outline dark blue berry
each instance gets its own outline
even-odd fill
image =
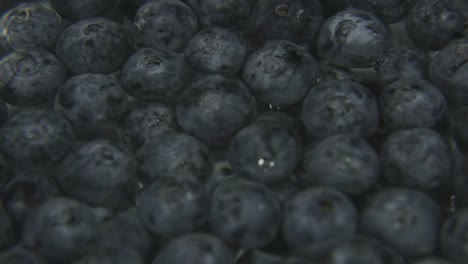
[[[54,10],[41,3],[30,2],[15,6],[2,16],[0,22],[0,45],[7,51],[12,51],[20,48],[31,47],[36,47],[46,49],[50,51],[54,49],[57,40],[62,30],[62,19]]]
[[[198,31],[198,18],[190,7],[181,1],[177,0],[160,0],[156,1],[149,1],[139,8],[135,16],[135,24],[142,35],[143,39],[143,44],[147,47],[161,47],[173,50],[181,50],[189,39]]]
[[[383,176],[391,183],[397,185],[418,188],[424,190],[431,190],[444,184],[451,180],[454,166],[454,157],[450,146],[446,140],[439,134],[432,130],[424,128],[415,128],[392,133],[386,138],[381,147],[381,160]]]
[[[83,144],[71,152],[61,163],[57,168],[56,179],[58,183],[66,195],[73,198],[90,204],[96,206],[104,206],[114,208],[119,208],[128,206],[132,201],[133,195],[136,189],[137,181],[137,166],[136,161],[133,156],[116,146],[105,140],[95,140]]]
[[[318,66],[314,58],[309,54],[305,48],[289,41],[272,41],[267,43],[248,57],[242,75],[244,81],[249,87],[260,101],[276,106],[285,106],[294,104],[300,102],[308,91],[316,82],[318,75]]]
[[[199,32],[190,39],[185,47],[184,52],[187,62],[194,68],[201,72],[208,74],[217,74],[232,75],[239,71],[242,67],[247,54],[247,48],[246,44],[241,37],[230,30],[226,28],[216,27],[205,29]]]
[[[362,10],[354,9],[348,9],[334,15],[327,20],[322,27],[318,36],[318,51],[321,56],[330,63],[345,67],[367,68],[374,66],[379,59],[384,53],[387,46],[387,42],[389,35],[388,30],[380,19],[371,13]]]
[[[16,241],[16,233],[14,229],[13,223],[8,214],[3,208],[4,207],[0,207],[0,250],[3,250],[14,244]]]
[[[317,81],[320,82],[324,82],[330,80],[353,80],[353,72],[351,71],[347,68],[336,66],[332,64],[321,62],[319,65],[319,75]]]
[[[15,247],[0,253],[0,263],[5,264],[47,264],[46,260],[41,256],[37,254],[34,252],[27,250],[23,248],[17,248]]]
[[[361,216],[361,231],[380,239],[396,249],[401,254],[406,257],[415,257],[424,256],[433,252],[438,245],[439,234],[441,222],[441,211],[437,204],[425,193],[410,189],[394,188],[381,191],[373,195],[364,210]]]
[[[144,183],[150,183],[158,179],[175,179],[189,177],[193,177],[202,182],[207,181],[211,176],[213,169],[213,162],[212,155],[204,144],[194,137],[188,134],[180,132],[162,134],[151,138],[138,150],[136,156],[139,162],[139,168],[138,172],[139,176]]]
[[[114,248],[108,249],[100,249],[96,250],[77,260],[72,262],[71,264],[142,264],[146,263],[141,255],[136,251],[123,245]]]
[[[333,80],[317,84],[311,89],[303,102],[302,111],[302,120],[306,129],[313,137],[322,138],[335,134],[348,133],[365,136],[371,136],[376,130],[379,123],[379,113],[376,99],[370,91],[364,86],[356,82],[348,80]]]
[[[279,202],[271,191],[264,185],[254,182],[241,179],[233,179],[222,182],[214,192],[211,201],[211,225],[214,232],[231,244],[243,248],[257,248],[265,246],[275,239],[279,231],[281,218],[281,211]]]
[[[3,153],[5,159],[15,168],[26,171],[36,171],[50,168],[57,164],[72,148],[74,141],[74,134],[71,126],[65,119],[56,112],[43,110],[30,110],[21,112],[10,118],[0,131],[0,152]]]
[[[50,5],[62,16],[68,19],[75,21],[81,20],[93,17],[97,17],[104,16],[116,8],[121,1],[111,0],[82,0],[78,1],[74,0],[49,0]]]
[[[183,129],[199,138],[206,143],[212,146],[221,146],[227,143],[232,136],[249,121],[255,110],[256,103],[254,97],[243,83],[237,79],[224,77],[217,75],[212,76],[204,76],[197,80],[187,87],[178,99],[176,107],[177,120]]]
[[[421,258],[410,263],[413,264],[454,264],[454,263],[446,259],[438,257],[423,257],[425,258]]]
[[[109,76],[100,74],[91,74],[89,73],[76,76],[68,80],[59,90],[55,101],[55,109],[68,119],[76,128],[83,130],[99,130],[109,126],[114,127],[127,110],[127,95],[121,86],[116,80]]]
[[[3,126],[3,125],[8,119],[9,114],[8,107],[3,101],[0,101],[0,127]]]
[[[303,168],[297,175],[299,182],[307,186],[326,186],[343,192],[350,195],[358,195],[363,194],[376,186],[380,176],[380,163],[378,155],[371,145],[359,136],[351,135],[335,135],[324,139],[316,144],[311,144],[305,149],[301,167]]]
[[[273,182],[286,178],[291,174],[301,159],[302,151],[302,141],[293,127],[285,122],[279,117],[278,120],[258,121],[242,129],[232,138],[228,148],[228,158],[231,165],[236,174],[249,179],[266,183]]]
[[[175,109],[170,105],[159,103],[148,103],[144,104],[136,104],[128,107],[129,108],[122,118],[119,123],[119,139],[132,150],[136,150],[151,138],[169,132],[174,132],[178,130],[178,124],[176,118]]]
[[[284,207],[282,229],[282,234],[291,250],[296,251],[307,250],[308,254],[323,254],[331,246],[351,236],[357,231],[359,214],[352,201],[343,194],[331,188],[311,188],[300,192],[287,201]]]
[[[390,129],[400,129],[422,127],[433,127],[442,118],[446,111],[447,105],[446,100],[442,92],[435,86],[429,82],[422,79],[410,79],[404,78],[396,81],[384,87],[380,94],[379,100],[382,120],[386,127]]]
[[[456,142],[461,151],[465,153],[468,151],[468,106],[456,106],[451,108],[449,112],[451,116],[453,124],[453,135]]]
[[[188,233],[188,234],[181,236],[170,241],[159,253],[152,263],[153,264],[164,264],[185,263],[204,264],[225,263],[227,264],[234,263],[235,258],[233,250],[228,247],[222,240],[217,237],[207,233]]]
[[[381,60],[377,65],[377,77],[379,81],[384,84],[388,84],[400,78],[412,78],[427,79],[427,72],[431,59],[426,52],[417,48],[399,47],[395,47],[386,51]]]
[[[287,40],[301,44],[308,44],[312,41],[322,25],[323,21],[323,12],[321,2],[317,0],[258,0],[253,13],[253,22],[257,31],[264,40]]]
[[[67,79],[67,70],[61,61],[53,54],[41,49],[34,48],[30,48],[19,49],[10,53],[0,60],[0,95],[5,102],[15,106],[31,106],[53,104],[53,99],[59,88]]]
[[[155,181],[143,191],[138,208],[139,214],[146,228],[156,235],[168,238],[176,236],[193,231],[207,223],[209,206],[209,198],[204,186],[192,178],[181,178],[177,179],[163,179]]]
[[[31,218],[27,220],[23,232],[23,241],[25,246],[32,249],[52,261],[63,262],[67,262],[76,258],[85,253],[91,246],[97,235],[97,220],[91,208],[74,200],[68,198],[58,197],[49,200],[42,204]]]
[[[120,81],[127,93],[139,100],[146,101],[170,102],[174,101],[175,97],[190,80],[190,70],[182,55],[173,51],[161,48],[144,48],[133,54],[123,66],[121,70]]]
[[[56,53],[57,55],[74,75],[86,73],[101,73],[105,74],[117,71],[124,63],[132,52],[133,46],[131,35],[124,26],[116,22],[100,17],[94,17],[89,19],[81,20],[73,24],[63,31],[57,42]]]
[[[255,4],[256,0],[236,0],[232,1],[218,0],[198,0],[198,11],[201,24],[205,26],[222,26],[226,27],[239,25],[244,23],[248,19],[252,12],[253,7]]]
[[[371,0],[359,0],[356,2],[362,2],[362,4],[368,4],[372,7],[375,12],[384,22],[389,24],[398,22],[398,21],[402,20],[413,5],[417,1],[413,0],[377,0],[379,1]]]
[[[441,248],[444,255],[458,264],[464,264],[468,258],[468,243],[466,238],[468,235],[468,208],[461,208],[456,212],[449,216],[444,222],[441,232]]]
[[[421,48],[432,50],[437,50],[442,48],[447,44],[458,37],[459,34],[463,31],[464,23],[464,17],[460,12],[450,7],[447,1],[435,0],[422,0],[416,2],[409,12],[406,19],[406,29],[411,40],[417,44]]]

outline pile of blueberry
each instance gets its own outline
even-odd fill
[[[0,264],[388,264],[468,264],[468,155],[468,71],[468,0],[192,0],[39,0],[35,1],[0,1],[0,44]]]

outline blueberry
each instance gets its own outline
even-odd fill
[[[159,103],[147,103],[143,104],[136,104],[129,107],[129,108],[122,118],[119,123],[119,136],[121,140],[133,150],[140,148],[143,144],[151,138],[169,132],[174,132],[178,130],[178,124],[176,118],[175,109],[170,105]]]
[[[332,64],[321,62],[319,65],[319,71],[318,82],[324,82],[330,80],[353,80],[353,72],[347,68],[340,67]]]
[[[441,222],[441,212],[437,204],[425,193],[411,189],[395,188],[381,191],[372,196],[365,208],[361,216],[361,231],[380,239],[396,249],[402,255],[408,257],[415,257],[427,255],[434,251],[438,245],[439,233]]]
[[[110,0],[82,0],[78,1],[72,0],[49,0],[50,5],[62,16],[73,21],[76,21],[94,17],[104,16],[117,7],[120,1]]]
[[[323,21],[323,14],[322,5],[319,0],[258,0],[253,13],[253,22],[257,31],[264,40],[289,40],[301,44],[307,44],[312,41],[322,25]]]
[[[467,2],[463,0],[447,0],[447,3],[448,1],[450,7],[460,12],[464,15],[465,19],[468,19],[468,2]]]
[[[453,124],[453,135],[456,142],[459,148],[465,153],[468,151],[468,106],[456,106],[449,110],[449,113],[451,116]]]
[[[0,24],[0,45],[7,51],[12,51],[20,48],[24,48],[30,46],[41,48],[49,50],[53,50],[57,40],[62,30],[62,19],[54,10],[40,3],[23,3],[25,4],[17,5],[8,11],[1,17]]]
[[[171,133],[166,133],[149,139],[138,151],[136,155],[139,162],[139,167],[138,174],[144,183],[150,183],[158,179],[175,179],[189,177],[194,177],[201,182],[207,181],[211,176],[213,169],[213,159],[211,153],[204,144],[194,137],[188,134],[180,132],[175,132]]]
[[[267,183],[278,181],[288,177],[293,171],[301,159],[302,151],[302,141],[293,127],[281,122],[281,120],[258,121],[242,129],[231,139],[227,153],[230,164],[237,175],[256,181]]]
[[[273,193],[277,199],[281,204],[284,208],[284,204],[289,200],[302,189],[301,188],[293,179],[292,180],[293,176],[290,177],[280,181],[275,182],[268,184],[268,187]]]
[[[451,180],[454,166],[454,157],[449,144],[441,135],[434,131],[426,128],[415,128],[392,133],[386,138],[381,147],[381,157],[383,177],[392,184],[417,188],[424,190],[430,190],[440,186]]]
[[[190,84],[183,92],[178,99],[176,107],[177,120],[182,128],[212,146],[221,146],[227,143],[232,136],[249,121],[253,114],[256,104],[255,99],[246,86],[240,81],[236,79],[215,75],[213,76],[204,76]]]
[[[61,61],[54,55],[44,50],[30,47],[29,48],[19,49],[10,53],[0,60],[0,95],[6,103],[16,106],[28,106],[45,105],[53,103],[53,98],[62,84],[67,80],[67,70]]]
[[[330,251],[326,260],[328,264],[400,264],[406,264],[406,261],[391,248],[377,240],[363,236],[358,236],[345,241],[344,241],[335,247]]]
[[[119,83],[112,77],[100,74],[92,74],[88,73],[73,77],[63,84],[58,92],[55,101],[55,109],[68,119],[75,128],[82,130],[99,130],[109,126],[114,127],[127,110],[127,95]]]
[[[189,67],[186,63],[184,57],[180,54],[173,51],[161,48],[144,48],[133,54],[123,66],[121,70],[120,82],[128,94],[140,100],[146,101],[173,102],[177,94],[190,80],[190,72]]]
[[[323,254],[330,246],[339,242],[354,234],[357,230],[359,213],[350,199],[340,192],[330,188],[319,188],[307,189],[298,193],[286,202],[283,214],[282,234],[288,245],[291,250],[301,251],[305,249],[311,254]]]
[[[10,167],[5,160],[1,154],[0,157],[0,191],[5,186],[8,181],[12,178],[14,174]]]
[[[115,208],[119,208],[128,206],[132,199],[137,183],[137,175],[136,177],[137,166],[136,161],[133,156],[107,141],[103,140],[95,140],[81,145],[70,153],[61,163],[57,168],[56,179],[58,183],[66,194],[70,197],[95,206],[102,206]]]
[[[217,74],[232,75],[239,71],[242,67],[247,54],[247,48],[246,44],[241,37],[230,30],[226,28],[218,27],[211,27],[203,30],[199,32],[190,39],[185,47],[184,52],[186,58],[189,64],[199,71],[208,74]]]
[[[207,26],[222,26],[226,27],[239,25],[244,23],[248,19],[252,12],[253,7],[256,1],[257,0],[236,0],[232,1],[216,0],[198,0],[198,5],[200,21],[202,25]]]
[[[0,208],[0,250],[3,250],[14,244],[16,241],[16,233],[14,229],[13,223],[10,218],[10,217],[6,211],[1,207]]]
[[[27,250],[23,248],[14,248],[10,249],[0,253],[0,263],[5,264],[47,264],[46,260],[44,258],[37,254],[31,251]]]
[[[271,191],[265,185],[242,179],[233,179],[221,183],[217,188],[214,193],[211,200],[211,208],[210,219],[212,228],[215,233],[231,244],[239,247],[248,249],[261,247],[270,243],[277,235],[280,227],[281,211],[279,202]]]
[[[198,18],[190,7],[181,1],[177,0],[160,0],[156,1],[149,1],[139,8],[135,16],[135,24],[139,30],[143,37],[143,44],[148,47],[162,47],[174,50],[181,50],[189,39],[198,31]]]
[[[318,75],[318,66],[314,58],[309,54],[305,48],[289,41],[270,41],[263,46],[248,57],[242,73],[243,79],[260,101],[276,106],[285,106],[294,104],[300,102],[308,91],[316,82]]]
[[[251,54],[264,45],[264,41],[260,38],[259,34],[252,27],[245,25],[241,26],[231,27],[230,30],[241,38],[245,44],[247,49],[247,55]]]
[[[411,264],[453,264],[453,262],[449,261],[449,260],[438,257],[425,257],[411,262]]]
[[[101,73],[105,74],[114,72],[122,66],[132,52],[133,46],[132,40],[129,32],[124,26],[116,22],[100,17],[94,17],[76,22],[63,31],[57,42],[56,53],[72,73],[75,75],[86,73]]]
[[[110,250],[124,246],[127,249],[135,250],[140,256],[147,256],[153,248],[153,238],[145,227],[136,210],[131,209],[119,213],[114,217],[100,225],[98,232],[97,248],[106,250]]]
[[[468,234],[468,208],[461,208],[456,212],[449,216],[444,222],[441,232],[441,248],[444,255],[459,264],[463,264],[468,258],[468,251],[467,242],[466,238]]]
[[[324,139],[315,144],[309,144],[306,149],[302,161],[302,171],[297,175],[300,183],[307,186],[326,186],[343,192],[350,195],[358,195],[363,194],[376,186],[380,176],[380,163],[378,155],[371,145],[359,136],[345,134],[331,136]]]
[[[438,52],[432,60],[429,69],[429,75],[430,79],[436,86],[440,87],[447,97],[453,104],[462,105],[468,105],[468,38],[455,41],[451,43]]]
[[[323,138],[334,134],[349,133],[365,136],[369,136],[375,132],[379,123],[379,113],[377,105],[377,101],[368,89],[359,83],[348,80],[333,80],[321,83],[311,89],[303,102],[302,111],[302,120],[305,127],[312,136],[318,138]]]
[[[0,128],[8,119],[9,113],[7,105],[2,101],[0,101]]]
[[[433,127],[442,118],[446,111],[447,105],[446,100],[442,92],[435,86],[429,82],[422,79],[411,78],[411,79],[404,78],[396,81],[384,87],[380,94],[379,100],[382,120],[386,127],[393,129],[401,129],[421,127]]]
[[[23,231],[23,241],[25,245],[52,261],[62,262],[68,262],[80,256],[90,249],[97,235],[97,221],[91,208],[72,199],[61,197],[57,197],[47,201],[40,206],[32,217],[28,219]]]
[[[139,214],[146,228],[154,234],[166,238],[173,237],[193,231],[207,223],[209,206],[209,198],[204,186],[192,178],[180,178],[176,179],[163,179],[155,181],[143,191],[138,208]]]
[[[71,264],[144,264],[145,262],[143,257],[136,251],[132,249],[128,248],[124,246],[120,246],[112,249],[97,250],[82,257],[77,260],[72,262]]]
[[[411,40],[418,45],[418,47],[430,50],[437,50],[442,48],[457,37],[463,31],[464,23],[464,17],[460,12],[450,7],[447,1],[433,0],[422,0],[416,2],[409,12],[406,19],[406,29]]]
[[[431,59],[426,52],[417,48],[399,47],[395,47],[387,50],[381,60],[377,65],[377,77],[379,81],[384,84],[388,84],[400,78],[412,78],[427,79],[427,72]]]
[[[348,9],[338,13],[327,19],[322,27],[318,36],[318,51],[321,57],[333,64],[345,67],[368,68],[374,66],[379,59],[384,53],[388,43],[389,33],[382,21],[377,17],[371,13],[362,10],[354,9]]]
[[[314,262],[308,259],[300,257],[294,256],[290,257],[288,257],[288,258],[277,264],[316,264],[316,262]]]
[[[395,23],[401,20],[405,17],[407,13],[416,1],[414,0],[381,0],[377,1],[371,0],[359,0],[356,2],[361,2],[369,4],[375,11],[378,16],[386,23],[390,24]]]
[[[225,263],[234,263],[234,253],[222,240],[217,237],[207,233],[190,233],[174,239],[170,241],[168,245],[162,249],[152,263],[155,264],[191,263],[198,264]]]
[[[55,112],[47,110],[29,110],[21,112],[10,118],[0,131],[0,150],[3,154],[5,159],[14,167],[26,171],[34,171],[43,170],[52,167],[60,161],[71,149],[74,142],[74,133],[69,123],[61,116]]]

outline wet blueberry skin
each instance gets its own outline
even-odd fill
[[[36,48],[28,47],[29,48],[19,49],[12,52],[7,55],[0,60],[0,94],[5,102],[15,106],[30,106],[47,105],[53,103],[53,98],[63,83],[67,80],[68,74],[64,64],[53,54],[45,50]]]
[[[380,162],[378,154],[369,143],[359,136],[346,134],[344,135],[336,135],[328,137],[315,144],[310,144],[305,148],[300,172],[297,176],[299,182],[307,186],[327,186],[343,192],[349,195],[357,195],[365,193],[375,187],[380,177]]]
[[[198,32],[198,19],[193,10],[183,2],[178,0],[174,1],[170,0],[162,0],[158,1],[148,1],[138,9],[134,19],[136,27],[138,28],[143,37],[143,44],[147,47],[163,47],[168,49],[180,51],[194,34]]]
[[[203,185],[193,178],[176,178],[174,179],[161,179],[154,182],[144,190],[140,198],[140,202],[138,206],[138,212],[146,228],[155,235],[161,236],[165,238],[172,238],[192,231],[207,223],[208,219],[209,205],[209,197],[206,190]]]
[[[4,32],[0,36],[0,45],[7,51],[12,51],[20,48],[31,47],[35,47],[45,49],[50,51],[54,50],[56,42],[62,30],[63,30],[61,17],[52,9],[40,3],[24,3],[12,8],[4,14],[0,21],[0,32]]]
[[[190,39],[184,49],[184,54],[187,61],[193,68],[206,74],[214,74],[233,75],[241,69],[244,63],[247,53],[247,48],[246,44],[241,37],[227,28],[217,27],[211,27],[203,30],[199,32]]]
[[[184,130],[200,139],[207,144],[214,147],[219,146],[224,146],[234,134],[241,128],[245,126],[254,113],[256,104],[254,97],[243,83],[237,79],[215,75],[203,76],[185,88],[181,95],[178,98],[176,108],[177,119],[180,125]]]
[[[151,138],[168,132],[175,132],[179,130],[174,107],[172,105],[160,103],[135,103],[137,104],[130,105],[127,111],[121,119],[119,123],[119,132],[118,132],[120,140],[133,151],[135,151],[140,148],[143,144]]]
[[[206,264],[211,263],[234,263],[235,257],[234,252],[218,237],[208,233],[189,233],[174,239],[165,247],[159,253],[152,263],[153,264],[192,263]]]
[[[397,250],[401,254],[406,257],[417,257],[424,256],[433,252],[437,247],[439,238],[439,234],[442,218],[441,210],[428,194],[413,189],[399,188],[392,188],[375,193],[366,205],[361,217],[360,224],[361,232],[371,235],[383,241]]]
[[[94,140],[86,143],[71,151],[58,167],[55,178],[62,189],[68,196],[95,206],[102,206],[114,208],[123,208],[129,206],[131,202],[136,189],[137,181],[137,166],[136,161],[129,153],[105,140]]]
[[[468,105],[468,37],[466,40],[462,38],[450,43],[439,51],[432,60],[429,69],[429,77],[432,82],[441,89],[452,104],[459,105]]]
[[[173,179],[189,177],[194,177],[201,182],[207,181],[211,176],[213,169],[213,161],[212,154],[204,144],[196,138],[188,134],[181,132],[172,132],[156,136],[147,141],[138,151],[136,155],[139,162],[139,166],[138,173],[141,180],[145,183],[150,183],[158,179]]]
[[[441,246],[443,254],[450,259],[457,263],[461,264],[465,262],[468,257],[468,251],[466,245],[467,243],[465,239],[466,235],[468,231],[468,209],[464,208],[460,208],[459,210],[450,216],[444,221],[441,233]]]
[[[464,24],[464,18],[462,13],[450,7],[447,1],[431,0],[420,0],[422,1],[417,1],[408,14],[406,20],[406,29],[411,40],[416,43],[418,47],[430,50],[437,50],[442,48],[451,41],[456,39],[463,30]]]
[[[117,71],[124,63],[133,50],[133,41],[127,29],[122,25],[111,20],[99,17],[95,17],[78,21],[70,26],[62,32],[57,42],[56,51],[57,55],[67,67],[73,75],[88,73],[98,73],[107,74]]]
[[[49,200],[42,204],[31,218],[27,222],[24,227],[23,238],[24,245],[52,261],[65,262],[75,259],[86,252],[96,238],[97,234],[97,221],[91,207],[71,199],[62,197],[57,197]]]
[[[294,104],[300,102],[308,91],[316,82],[318,75],[318,65],[312,55],[308,53],[306,49],[292,42],[283,40],[268,42],[262,47],[249,56],[243,69],[242,76],[243,80],[261,102],[281,107]]]
[[[427,79],[427,72],[431,59],[425,51],[417,48],[403,47],[398,47],[394,48],[391,48],[387,50],[381,60],[377,65],[377,79],[383,84],[388,84],[400,78],[412,78]]]
[[[368,68],[374,66],[379,59],[384,53],[388,45],[389,32],[381,20],[371,13],[362,10],[354,9],[348,9],[338,13],[327,19],[322,27],[318,36],[318,51],[320,56],[326,60],[336,65],[345,67]]]
[[[311,254],[322,254],[328,250],[330,246],[335,244],[354,234],[357,230],[359,213],[350,199],[340,192],[330,188],[316,187],[318,188],[310,188],[299,192],[286,202],[284,208],[282,228],[282,234],[288,245],[293,251],[306,249]]]
[[[46,110],[27,110],[19,113],[9,119],[0,131],[0,150],[9,164],[15,168],[25,171],[38,171],[53,167],[71,150],[74,142],[74,133],[71,126],[64,118],[54,111]]]
[[[379,123],[379,112],[376,99],[370,91],[364,86],[359,83],[348,80],[333,80],[331,81],[323,82],[311,88],[303,103],[301,117],[304,125],[308,132],[315,138],[323,138],[334,134],[349,133],[364,136],[369,136],[375,132]]]
[[[321,1],[316,0],[292,0],[288,1],[276,0],[258,0],[254,9],[252,17],[254,26],[257,31],[264,40],[288,40],[300,44],[308,44],[312,41],[322,25],[323,21],[323,13]]]
[[[132,54],[125,64],[122,67],[119,80],[126,92],[141,101],[174,102],[176,96],[190,80],[190,70],[184,59],[183,55],[164,48],[143,48]]]
[[[121,1],[109,0],[84,0],[80,1],[68,0],[49,0],[50,5],[62,16],[73,21],[78,21],[86,18],[104,16],[108,13],[113,9],[116,8]]]
[[[287,124],[282,123],[280,118],[279,120],[258,121],[240,130],[231,140],[228,149],[228,157],[230,164],[237,175],[259,182],[269,183],[284,179],[291,174],[301,159],[302,149],[302,140],[294,130],[295,128]]]
[[[440,186],[448,182],[452,179],[454,164],[454,156],[449,144],[441,135],[434,131],[426,128],[416,128],[412,129],[402,130],[390,134],[383,142],[380,155],[383,175],[390,183],[398,185],[416,188],[424,190],[430,190]]]
[[[75,76],[65,82],[58,92],[55,101],[55,109],[68,119],[72,123],[75,128],[83,130],[91,130],[96,131],[104,128],[108,126],[115,126],[119,120],[125,113],[128,105],[127,99],[127,95],[121,86],[116,80],[109,76],[101,74],[91,74],[90,73]]]
[[[443,116],[446,112],[447,104],[445,97],[439,88],[429,82],[422,79],[414,79],[402,78],[384,87],[380,93],[379,100],[382,120],[386,127],[390,129],[400,129],[420,127],[433,127]]]
[[[245,248],[256,248],[264,246],[273,241],[279,231],[281,223],[281,211],[279,202],[271,191],[265,185],[247,180],[241,179],[233,179],[222,182],[217,188],[211,198],[210,219],[212,230],[222,238],[235,246]]]

